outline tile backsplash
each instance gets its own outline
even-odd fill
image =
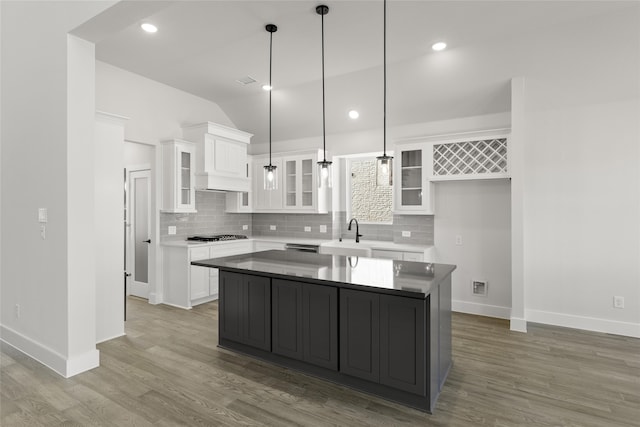
[[[289,237],[319,239],[325,239],[329,240],[333,238],[333,214],[281,214],[257,213],[253,215],[253,235],[258,236],[270,236]],[[320,226],[326,226],[326,232],[320,232]],[[271,230],[271,226],[275,226],[277,230]],[[305,227],[309,227],[311,231],[305,231]]]
[[[392,241],[396,243],[403,243],[427,245],[434,245],[434,219],[433,215],[393,215],[393,224],[360,224],[359,228],[362,235],[362,240]],[[335,230],[334,238],[355,239],[355,230],[347,231],[348,219],[345,211],[335,213],[334,231]],[[402,237],[402,231],[407,231],[411,233],[411,237]]]
[[[160,229],[161,241],[184,240],[189,236],[196,235],[231,234],[237,234],[252,235],[252,214],[246,213],[225,213],[226,201],[226,193],[220,192],[196,191],[196,205],[197,213],[184,214],[160,213]],[[168,235],[168,226],[176,226],[176,235]],[[248,225],[248,230],[243,230],[243,225]]]
[[[225,209],[226,205],[226,194],[222,192],[210,192],[196,191],[196,205],[197,213],[183,214],[161,213],[160,218],[161,241],[184,240],[189,236],[196,235],[229,234],[242,234],[250,236],[269,236],[320,239],[337,239],[341,236],[345,239],[355,239],[355,230],[347,231],[348,221],[345,211],[325,214],[227,213]],[[363,236],[362,240],[392,241],[396,243],[405,243],[431,245],[434,241],[434,220],[432,215],[393,215],[393,224],[360,224],[360,232]],[[168,226],[176,226],[176,235],[168,235]],[[402,231],[409,231],[412,237],[402,237]],[[326,232],[320,232],[321,226],[326,226]],[[248,230],[243,230],[244,225],[248,226]],[[275,226],[276,230],[271,230],[271,226]],[[304,231],[307,226],[311,231]]]

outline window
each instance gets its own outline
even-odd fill
[[[393,192],[392,187],[376,187],[376,163],[375,158],[354,158],[347,161],[347,171],[350,178],[350,199],[348,202],[349,212],[348,214],[350,218],[356,218],[359,222],[366,223],[392,223],[393,218],[392,203],[392,198]]]

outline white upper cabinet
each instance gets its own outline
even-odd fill
[[[312,213],[327,213],[330,194],[327,189],[317,189],[317,163],[319,154],[318,150],[304,152],[282,153],[272,156],[272,164],[277,165],[278,175],[278,190],[264,190],[264,175],[262,171],[263,166],[269,163],[268,155],[255,156],[253,160],[254,164],[253,170],[254,208],[254,212]]]
[[[431,153],[425,144],[406,144],[396,146],[394,159],[395,163],[394,168],[394,208],[395,212],[406,214],[416,214],[429,215],[434,213],[433,198],[433,185],[429,179],[431,175],[431,163],[432,165]]]
[[[284,189],[284,209],[308,210],[312,211],[315,209],[317,201],[316,168],[317,156],[315,159],[313,155],[299,155],[301,156],[283,157]]]
[[[196,189],[211,189],[231,191],[246,192],[250,191],[250,179],[247,174],[247,150],[250,139],[253,135],[242,131],[213,123],[207,122],[183,127],[183,135],[185,139],[195,142],[197,151],[196,156],[195,183]]]
[[[162,160],[163,170],[162,179],[163,183],[162,188],[162,211],[174,213],[189,213],[196,212],[195,203],[194,173],[195,155],[195,145],[189,141],[177,140],[161,141],[162,151]]]

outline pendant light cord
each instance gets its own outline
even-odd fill
[[[323,161],[326,162],[326,138],[325,115],[325,77],[324,54],[324,12],[321,16],[322,45],[322,94],[323,116]]]
[[[386,158],[386,103],[387,105],[386,99],[387,95],[386,84],[386,25],[386,0],[384,0],[384,4],[383,11],[384,9],[383,26],[383,93],[383,154]]]
[[[269,76],[269,88],[270,86],[269,93],[269,166],[272,166],[272,124],[271,126],[272,118],[272,101],[271,103],[272,97],[272,42],[273,32],[270,32],[270,52],[269,57],[270,55]]]

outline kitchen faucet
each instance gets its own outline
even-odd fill
[[[356,243],[359,243],[360,240],[358,239],[363,236],[360,234],[359,233],[359,226],[358,222],[356,218],[352,218],[349,223],[348,227],[348,231],[352,230],[351,229],[352,224],[355,220],[356,228],[356,240],[355,238]]]

